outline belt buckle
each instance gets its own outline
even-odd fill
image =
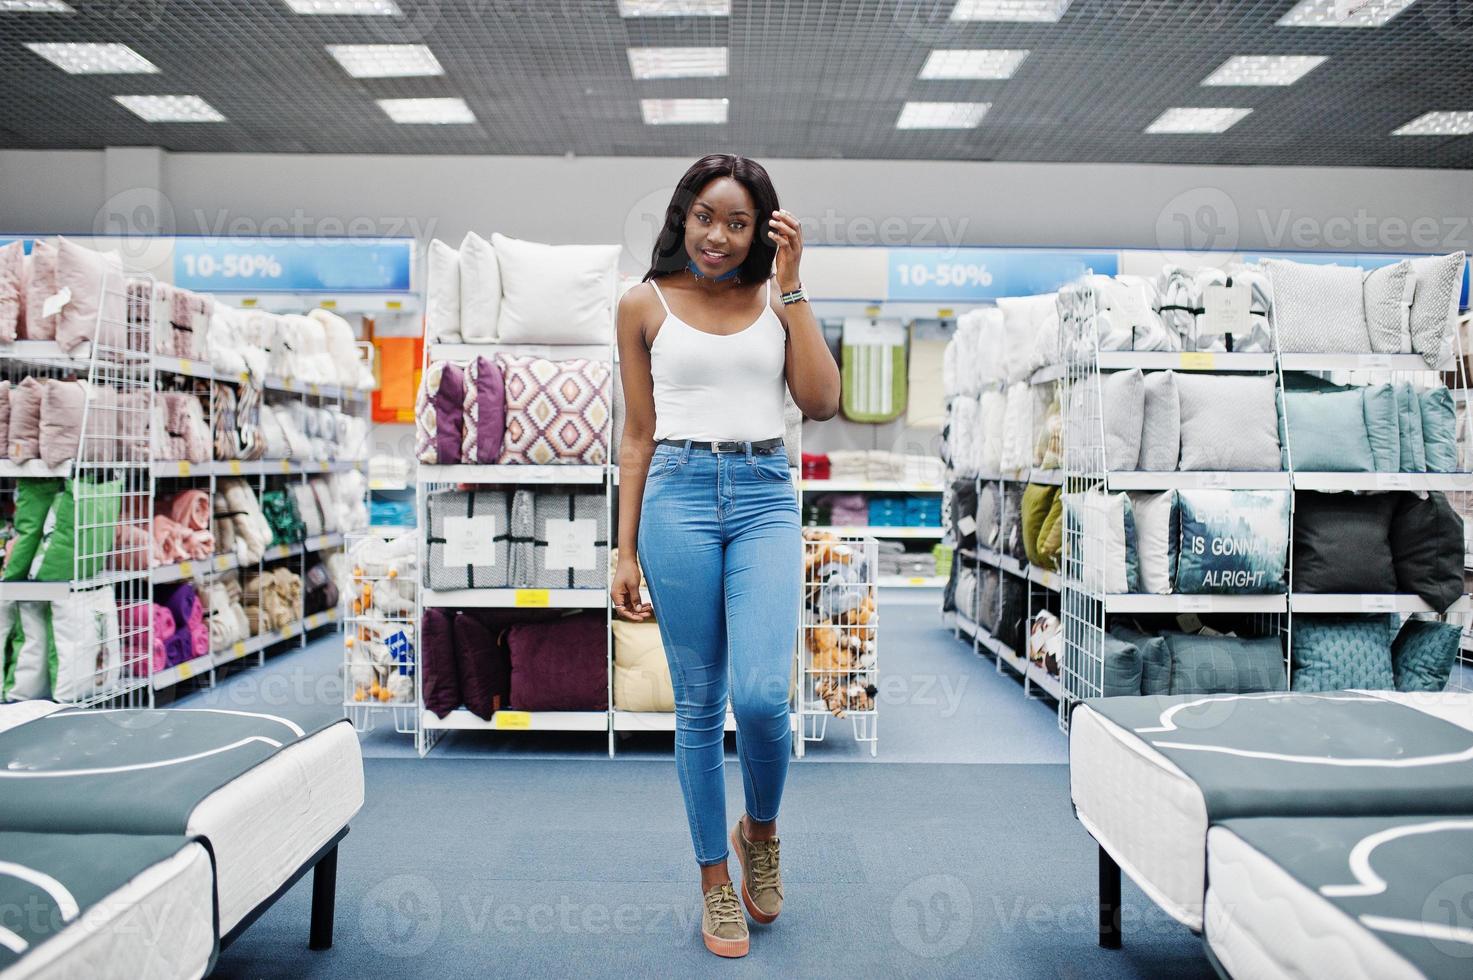
[[[744,448],[742,442],[726,441],[713,441],[712,446],[713,453],[736,453],[743,452]]]

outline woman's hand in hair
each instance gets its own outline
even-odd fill
[[[777,249],[775,261],[775,273],[780,289],[785,292],[800,288],[799,265],[802,249],[802,231],[798,220],[789,212],[779,209],[770,216],[768,233]]]
[[[650,605],[642,601],[640,590],[641,573],[636,560],[621,555],[617,563],[610,589],[615,612],[619,617],[632,622],[643,622],[649,618],[651,611]]]

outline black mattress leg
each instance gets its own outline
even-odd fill
[[[338,849],[334,846],[322,856],[314,867],[309,946],[310,950],[326,950],[332,948],[335,907],[336,876]]]
[[[1121,870],[1116,862],[1102,846],[1098,848],[1099,910],[1099,946],[1106,949],[1120,949],[1122,944],[1121,919]]]

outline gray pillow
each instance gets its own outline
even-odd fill
[[[1394,473],[1401,469],[1400,429],[1395,391],[1390,384],[1367,385],[1362,389],[1363,403],[1363,417],[1376,472]]]
[[[1464,252],[1459,251],[1443,256],[1429,256],[1410,260],[1416,283],[1410,314],[1410,335],[1412,350],[1422,355],[1430,367],[1439,367],[1446,341],[1452,334],[1461,289],[1466,258]]]
[[[1141,651],[1133,644],[1106,634],[1102,639],[1103,675],[1102,697],[1137,696],[1141,695],[1142,677]]]
[[[1287,682],[1283,651],[1279,640],[1275,637],[1248,639],[1224,636],[1212,636],[1166,633],[1163,637],[1171,658],[1170,694],[1251,693],[1287,690]]]
[[[1180,406],[1180,470],[1253,471],[1279,471],[1282,467],[1275,377],[1271,375],[1212,375],[1183,372],[1176,375],[1176,383]]]
[[[1401,353],[1410,351],[1409,313],[1416,281],[1410,260],[1403,260],[1366,273],[1363,291],[1366,321],[1372,350],[1379,353]]]
[[[1138,649],[1140,656],[1142,695],[1162,695],[1170,693],[1171,680],[1170,655],[1163,637],[1146,634],[1119,621],[1109,626],[1109,633],[1113,638],[1129,643]]]
[[[1145,391],[1143,373],[1138,369],[1108,373],[1103,376],[1102,391],[1106,465],[1110,471],[1132,471],[1138,468],[1140,458],[1145,409]]]
[[[1276,328],[1281,352],[1314,353],[1341,352],[1367,352],[1371,350],[1362,289],[1362,273],[1360,268],[1334,265],[1313,265],[1283,260],[1271,259],[1264,262],[1271,275]]]
[[[1175,373],[1170,371],[1147,373],[1144,378],[1144,419],[1141,441],[1139,469],[1147,471],[1176,471],[1180,455],[1180,406]]]

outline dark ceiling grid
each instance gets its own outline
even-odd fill
[[[293,16],[280,0],[76,0],[78,15],[0,14],[0,147],[94,148],[113,145],[159,145],[177,151],[541,154],[687,156],[717,148],[771,157],[1473,167],[1473,137],[1393,137],[1390,131],[1428,110],[1473,108],[1473,28],[1446,16],[1447,0],[1420,0],[1380,29],[1318,29],[1275,26],[1295,0],[1075,0],[1058,24],[951,22],[945,0],[734,0],[731,17],[621,18],[615,0],[400,0],[404,18]],[[441,78],[353,79],[325,52],[327,43],[426,43],[447,71]],[[161,68],[156,75],[68,76],[22,47],[26,41],[111,41],[129,44]],[[634,81],[626,54],[630,46],[730,46],[729,77]],[[1199,82],[1232,54],[1323,54],[1331,59],[1289,87],[1202,87]],[[1032,52],[1010,80],[920,80],[919,71],[932,48],[1014,48]],[[227,116],[223,124],[149,124],[112,99],[113,94],[199,94]],[[906,101],[989,101],[993,106],[976,129],[899,131],[894,125]],[[1252,114],[1221,135],[1147,135],[1142,130],[1169,106],[1252,107]],[[396,125],[375,103],[376,98],[463,97],[478,119],[474,125]],[[640,98],[729,98],[728,124],[647,126],[641,121]]]

